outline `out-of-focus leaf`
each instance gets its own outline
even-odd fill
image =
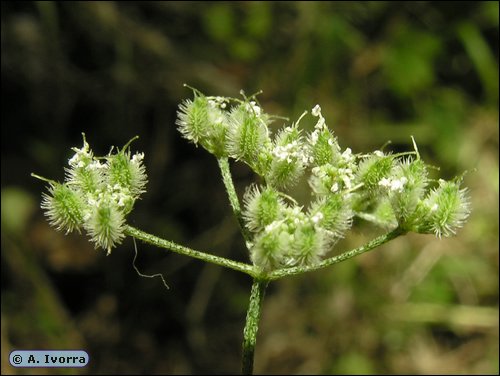
[[[499,98],[498,96],[499,86],[498,63],[496,62],[491,50],[475,24],[468,22],[462,22],[458,28],[458,33],[470,58],[473,62],[476,70],[480,78],[487,98],[490,103],[497,103]]]
[[[233,37],[235,32],[235,18],[231,7],[226,4],[221,3],[219,4],[214,4],[208,7],[205,11],[206,12],[203,16],[204,25],[209,35],[214,39],[218,41],[227,41]]]
[[[34,212],[36,208],[36,202],[32,195],[31,195],[23,189],[18,187],[8,187],[1,190],[1,216],[2,230],[8,232],[13,235],[20,235],[25,232],[27,223]]]
[[[436,36],[430,33],[414,29],[401,25],[393,30],[394,36],[387,47],[383,64],[384,75],[388,80],[390,86],[399,96],[411,96],[420,91],[427,88],[433,84],[435,80],[434,65],[434,60],[440,50],[441,42]]]

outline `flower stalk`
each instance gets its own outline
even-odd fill
[[[229,162],[227,157],[222,157],[217,159],[218,163],[220,169],[223,182],[227,192],[229,201],[234,214],[237,220],[242,234],[248,246],[251,236],[248,230],[246,229],[244,220],[242,214],[240,203],[235,189],[232,177],[230,170]]]
[[[263,301],[269,281],[265,279],[254,278],[252,286],[249,305],[243,335],[242,370],[242,374],[247,375],[253,374],[254,357],[257,335]]]
[[[336,256],[330,257],[315,265],[299,267],[285,268],[274,271],[267,275],[268,280],[274,280],[288,276],[301,274],[324,268],[344,261],[367,252],[376,248],[406,233],[407,232],[397,227],[395,230],[380,236],[359,247],[349,251],[344,252]]]
[[[124,233],[128,235],[149,244],[172,251],[179,254],[194,258],[221,266],[241,272],[249,275],[255,278],[256,274],[253,266],[204,252],[199,251],[183,246],[171,241],[163,239],[154,235],[150,234],[128,225],[125,225]]]

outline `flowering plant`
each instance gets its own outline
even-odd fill
[[[185,139],[204,148],[217,158],[232,209],[238,221],[249,252],[250,263],[242,263],[207,253],[194,250],[144,232],[126,224],[126,216],[145,189],[147,180],[142,153],[131,156],[129,143],[104,157],[95,157],[84,136],[82,149],[73,148],[75,154],[69,161],[65,183],[60,183],[32,174],[49,183],[49,192],[43,195],[42,206],[51,224],[67,232],[84,229],[96,245],[109,253],[127,235],[169,250],[246,273],[254,278],[244,332],[242,367],[243,373],[252,373],[254,352],[262,302],[268,282],[285,276],[303,273],[335,264],[375,248],[407,232],[432,233],[439,237],[453,235],[465,222],[470,212],[467,190],[461,187],[462,176],[449,181],[431,179],[413,138],[413,151],[395,154],[379,150],[365,154],[356,154],[349,148],[343,149],[332,131],[328,128],[320,106],[316,105],[311,112],[316,121],[313,132],[306,132],[298,126],[307,111],[295,122],[272,134],[269,126],[277,117],[265,113],[254,96],[248,98],[242,93],[243,99],[205,95],[193,88],[194,98],[183,101],[179,107],[177,122],[179,131]],[[358,248],[333,256],[327,255],[352,226],[354,217],[359,217],[385,229],[386,233]],[[229,158],[247,164],[260,178],[260,183],[249,185],[243,196],[243,209],[234,187],[229,166]],[[305,176],[311,191],[309,203],[301,206],[291,195],[291,190]]]

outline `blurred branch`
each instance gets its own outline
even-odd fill
[[[451,306],[429,303],[407,303],[403,304],[397,304],[386,306],[383,310],[386,316],[391,320],[413,322],[443,324],[453,327],[460,327],[490,329],[498,329],[499,325],[499,312],[498,308],[460,305]]]

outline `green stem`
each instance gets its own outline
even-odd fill
[[[350,251],[345,252],[341,254],[324,260],[316,265],[306,266],[300,266],[289,268],[276,270],[268,274],[267,277],[270,280],[275,280],[287,276],[300,274],[311,271],[327,267],[334,264],[341,262],[371,250],[384,244],[393,239],[406,233],[406,231],[398,227],[394,230],[378,237],[369,242],[364,245]]]
[[[260,278],[269,281],[292,275],[297,275],[323,268],[346,260],[371,250],[384,244],[393,239],[406,233],[406,231],[398,228],[386,234],[380,236],[362,246],[327,259],[318,264],[309,266],[300,266],[275,270],[270,273],[266,274],[250,265],[203,252],[194,250],[171,241],[163,239],[130,226],[128,224],[125,228],[125,234],[136,238],[150,244],[181,254],[245,273],[255,278]]]
[[[253,368],[255,348],[259,322],[263,300],[265,295],[265,291],[269,282],[268,280],[254,278],[252,286],[249,305],[246,318],[246,322],[243,334],[243,336],[242,374],[249,375],[253,374]]]
[[[234,186],[230,170],[228,158],[222,157],[218,158],[218,162],[221,172],[223,180],[229,199],[232,208],[235,216],[237,218],[240,228],[242,234],[248,246],[248,245],[251,240],[251,236],[245,225],[242,215],[239,200],[236,192]]]
[[[133,237],[148,243],[180,254],[198,259],[245,273],[253,277],[257,276],[257,273],[252,265],[242,263],[203,252],[197,251],[170,241],[160,238],[127,225],[125,228],[125,234]]]

